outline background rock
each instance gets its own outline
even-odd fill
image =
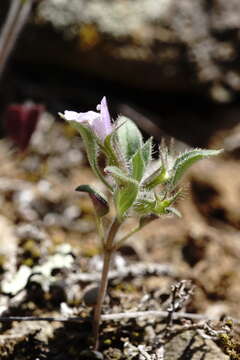
[[[130,117],[137,122],[145,131],[159,140],[162,134],[167,133],[195,146],[207,146],[212,136],[219,129],[231,128],[238,122],[240,111],[238,103],[238,94],[240,85],[238,46],[239,48],[240,6],[238,0],[229,0],[226,5],[222,0],[203,1],[181,0],[168,0],[157,2],[151,0],[119,1],[110,2],[106,0],[42,0],[35,8],[34,14],[20,37],[2,82],[0,92],[0,109],[2,114],[7,103],[12,102],[20,102],[31,99],[37,102],[43,102],[50,111],[55,114],[68,108],[84,111],[94,107],[103,95],[107,95],[112,106],[112,114],[121,113]],[[7,1],[3,0],[0,16],[0,23],[6,14]],[[151,125],[156,122],[157,128]]]
[[[200,360],[202,359],[207,360],[225,360],[229,359],[229,356],[223,354],[219,348],[215,344],[212,340],[205,340],[200,336],[195,334],[191,331],[189,331],[184,333],[173,338],[170,342],[166,344],[165,349],[165,354],[164,360],[174,360],[183,359]]]
[[[110,2],[106,0],[43,0],[39,5],[36,13],[35,22],[38,26],[25,31],[25,43],[18,55],[35,61],[52,62],[97,75],[128,86],[154,90],[201,93],[218,102],[229,102],[240,89],[239,60],[238,54],[240,21],[240,4],[238,0],[230,0],[226,3],[222,0],[207,1],[203,0],[196,1],[188,0],[166,0],[158,2],[154,0],[118,0]],[[49,36],[57,35],[45,25],[49,24],[69,43],[67,48],[58,42],[47,41]],[[30,41],[32,47],[27,47]]]

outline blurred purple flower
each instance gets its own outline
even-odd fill
[[[19,148],[23,151],[28,147],[31,137],[35,129],[40,116],[44,110],[44,106],[36,104],[16,104],[14,105],[9,105],[6,110],[5,117],[5,123],[7,134]]]
[[[100,104],[97,106],[97,110],[101,112],[100,113],[92,111],[85,112],[81,113],[79,113],[72,111],[65,111],[63,115],[64,119],[68,121],[73,121],[89,125],[97,136],[103,141],[105,140],[106,136],[110,134],[112,131],[112,127],[111,120],[107,104],[106,97],[103,97]]]

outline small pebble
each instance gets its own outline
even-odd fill
[[[87,289],[86,290],[83,296],[83,300],[86,306],[92,307],[96,305],[97,301],[97,299],[99,288],[98,286],[93,286]]]

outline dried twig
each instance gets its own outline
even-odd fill
[[[140,318],[147,318],[151,317],[158,318],[166,318],[170,315],[168,311],[156,311],[152,310],[150,311],[130,312],[112,314],[108,314],[102,315],[102,320],[105,321],[109,321],[113,320],[116,321],[125,319]],[[196,320],[210,320],[208,319],[210,318],[203,314],[195,314],[183,312],[175,312],[177,313],[173,313],[173,319],[178,319],[182,318]],[[212,320],[219,320],[215,318],[213,319],[209,319]]]
[[[170,276],[174,277],[176,275],[172,266],[167,264],[145,263],[139,263],[131,265],[118,270],[113,270],[109,272],[109,280],[118,279],[122,281],[123,278],[129,277],[135,277],[152,275],[161,276]],[[78,273],[71,276],[71,281],[75,283],[78,281],[83,282],[92,282],[100,280],[101,274],[99,273]]]
[[[101,321],[120,321],[126,319],[126,320],[136,318],[148,318],[152,317],[157,318],[166,318],[170,315],[168,311],[142,311],[138,312],[129,312],[110,314],[101,315]],[[81,321],[85,319],[84,317],[46,317],[24,316],[11,316],[7,317],[0,317],[0,322],[24,321],[38,321],[61,322],[66,323],[69,322],[76,322]],[[217,318],[210,318],[203,314],[195,314],[183,312],[177,312],[172,314],[174,320],[183,318],[181,319],[202,320],[220,320]],[[240,324],[240,320],[236,319],[232,319],[234,323]]]
[[[164,335],[167,339],[172,333],[172,327],[175,313],[180,310],[183,310],[186,304],[191,296],[193,292],[193,287],[190,281],[184,280],[181,281],[173,285],[171,290],[171,301],[170,305],[167,310],[168,311],[167,324],[164,333]]]

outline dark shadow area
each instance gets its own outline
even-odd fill
[[[123,86],[88,74],[67,70],[58,66],[28,65],[13,60],[1,82],[0,99],[1,113],[8,102],[22,102],[28,99],[37,102],[44,103],[48,110],[54,114],[69,109],[80,111],[93,110],[104,94],[109,100],[112,115],[121,113],[132,118],[147,133],[154,136],[158,140],[164,135],[170,135],[193,146],[207,146],[210,139],[217,131],[231,129],[239,122],[240,108],[237,101],[233,104],[224,105],[213,103],[195,94],[162,93],[158,91],[145,91]]]
[[[187,346],[182,354],[178,359],[179,360],[190,360],[195,356],[193,355],[200,351],[204,352],[204,353],[201,358],[201,359],[205,360],[204,359],[207,353],[207,348],[205,344],[203,343],[202,345],[194,346],[195,340],[195,334],[190,340]]]

